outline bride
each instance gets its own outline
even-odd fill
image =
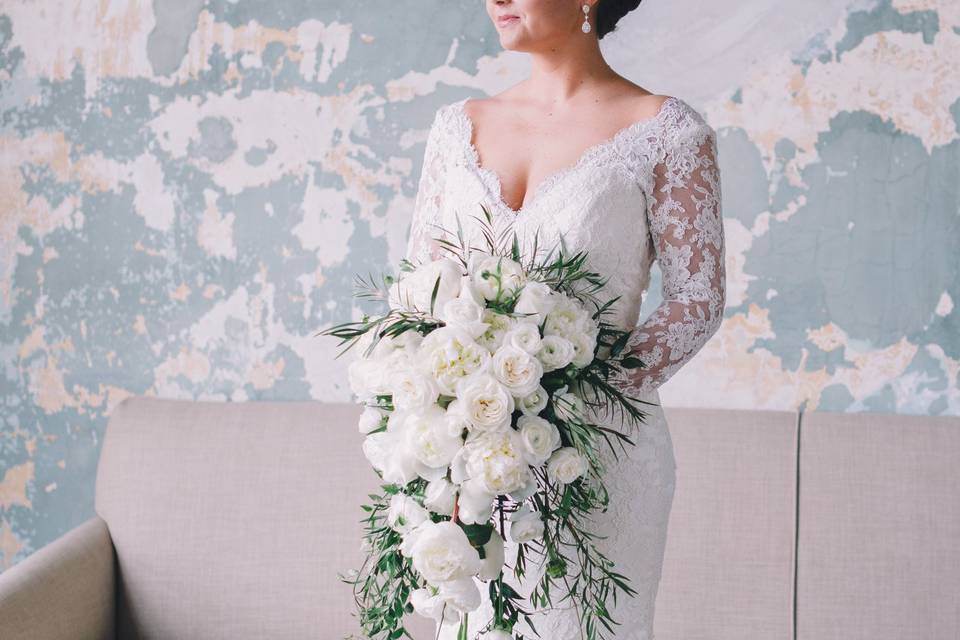
[[[595,516],[594,531],[606,537],[597,543],[637,592],[634,597],[621,597],[611,611],[617,640],[650,640],[669,517],[674,494],[676,466],[669,429],[659,402],[658,388],[695,355],[721,324],[725,301],[724,242],[715,131],[681,98],[653,94],[616,74],[603,59],[598,43],[640,0],[484,0],[503,47],[531,54],[532,75],[499,95],[484,99],[463,99],[440,106],[429,129],[406,255],[415,264],[445,255],[434,239],[461,224],[468,245],[485,247],[479,221],[481,201],[490,210],[497,234],[505,227],[516,232],[524,251],[532,251],[532,237],[539,235],[538,247],[554,247],[561,235],[570,251],[587,250],[590,269],[610,277],[605,293],[622,296],[609,320],[624,328],[637,327],[627,347],[645,363],[616,382],[630,393],[654,404],[640,406],[649,416],[624,452],[606,453],[610,509]],[[554,608],[533,611],[534,634],[521,616],[513,637],[571,640],[588,637],[573,603],[554,592]],[[640,324],[638,315],[654,258],[662,271],[662,303]],[[504,576],[525,598],[542,574],[537,558],[529,558],[523,581],[514,582],[511,559],[515,548],[508,540]],[[469,615],[469,640],[479,638],[493,615],[484,583],[477,582],[484,599],[481,609]],[[459,624],[447,622],[437,625],[436,638],[455,640]],[[599,628],[597,637],[611,637],[608,631]]]

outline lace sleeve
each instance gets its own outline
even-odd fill
[[[662,275],[662,303],[632,333],[627,343],[627,351],[644,362],[644,367],[626,370],[619,382],[628,393],[644,394],[659,387],[696,354],[720,326],[725,304],[724,238],[722,225],[720,179],[717,157],[715,130],[697,117],[689,121],[680,130],[670,132],[654,167],[652,193],[648,196],[647,211],[651,236]]]
[[[444,170],[446,163],[442,134],[443,106],[437,111],[427,137],[418,188],[414,203],[405,257],[415,264],[426,263],[441,256],[439,248],[433,240],[441,231],[433,225],[439,225],[443,208]]]

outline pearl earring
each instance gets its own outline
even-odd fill
[[[588,18],[590,7],[587,3],[582,5],[582,10],[584,14],[584,21],[581,27],[583,33],[590,33],[591,29]]]

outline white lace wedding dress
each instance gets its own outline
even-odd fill
[[[640,405],[649,417],[617,463],[607,448],[609,511],[596,514],[594,530],[609,537],[597,543],[638,592],[635,597],[619,597],[616,607],[610,602],[618,640],[653,640],[653,617],[675,484],[675,463],[672,441],[659,401],[658,387],[692,358],[719,327],[725,303],[724,241],[715,132],[692,107],[679,98],[668,97],[655,116],[631,124],[604,141],[589,147],[575,163],[545,178],[518,211],[503,202],[499,176],[481,165],[473,140],[473,124],[464,108],[467,98],[440,106],[428,134],[406,255],[416,264],[444,254],[432,240],[442,234],[440,228],[456,230],[458,215],[466,240],[473,246],[486,247],[474,215],[481,215],[480,201],[491,211],[497,233],[506,226],[515,229],[526,252],[536,230],[541,251],[555,245],[561,232],[570,251],[587,250],[590,268],[610,278],[604,295],[622,296],[609,320],[626,329],[641,324],[628,345],[647,365],[617,382],[630,392],[659,406]],[[569,600],[550,610],[536,611],[532,620],[542,640],[572,640],[586,637]],[[654,258],[662,271],[662,303],[640,324],[638,315]],[[518,585],[512,575],[514,547],[507,542],[505,578],[525,597],[543,572],[535,556],[528,559],[525,581]],[[470,614],[468,639],[475,640],[493,616],[485,584],[477,579],[484,600],[481,609]],[[444,623],[436,631],[440,640],[456,639],[457,624]],[[536,638],[521,617],[513,635]],[[553,591],[554,604],[564,594]]]

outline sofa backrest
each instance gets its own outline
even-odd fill
[[[309,402],[218,403],[134,397],[121,402],[110,419],[98,467],[96,486],[96,512],[107,522],[116,551],[118,566],[118,638],[260,639],[341,638],[360,629],[353,613],[352,587],[338,579],[337,573],[360,568],[364,511],[359,506],[379,487],[378,478],[361,452],[362,436],[356,427],[360,411],[358,405]],[[429,638],[433,626],[418,616],[409,616],[417,638]]]

